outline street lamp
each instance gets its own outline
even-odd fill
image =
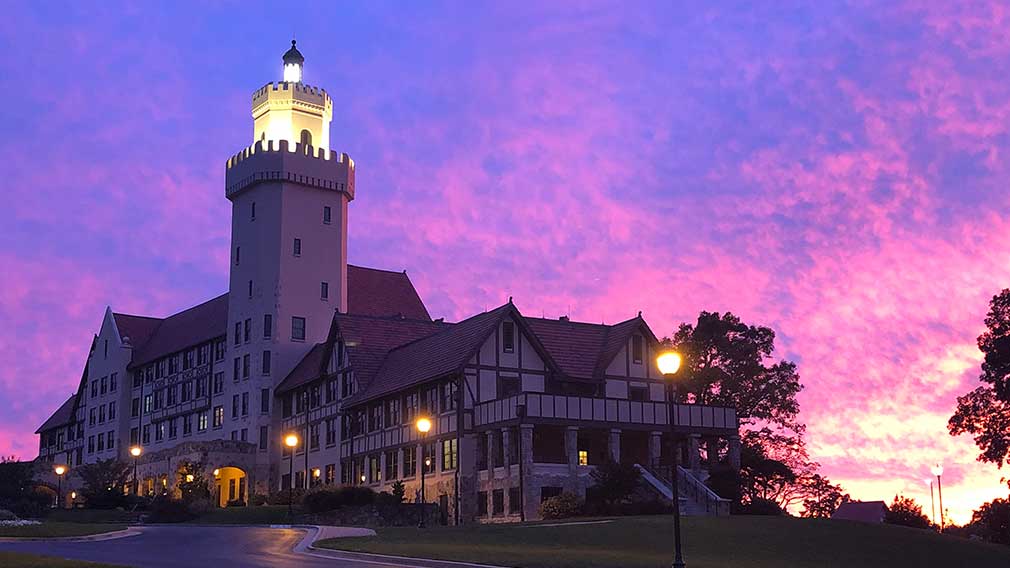
[[[416,427],[421,436],[422,441],[421,446],[421,452],[422,464],[420,480],[421,480],[420,507],[420,516],[418,528],[424,528],[425,524],[425,511],[424,507],[425,501],[425,471],[429,462],[425,456],[426,450],[424,440],[432,425],[431,421],[425,417],[420,417],[416,422]]]
[[[942,486],[941,477],[943,473],[943,467],[939,462],[931,468],[931,473],[937,477],[937,492],[940,510],[940,532],[943,533],[945,526],[945,521],[942,498]]]
[[[675,447],[671,479],[671,492],[674,505],[674,531],[675,553],[673,568],[684,568],[685,564],[682,557],[679,494],[678,479],[679,475],[674,426],[675,407],[674,386],[675,377],[681,366],[682,362],[681,355],[673,351],[666,351],[657,357],[656,362],[660,372],[666,380],[665,385],[668,404],[668,411],[671,440]]]
[[[133,459],[133,466],[134,464],[133,473],[133,491],[135,497],[139,494],[139,489],[137,473],[137,464],[139,456],[142,454],[142,450],[141,446],[136,445],[129,448],[129,452]]]
[[[62,476],[66,471],[66,467],[62,465],[58,465],[53,469],[58,478],[58,489],[56,497],[56,508],[60,508],[60,499],[62,491]]]
[[[299,441],[298,436],[292,433],[287,435],[284,440],[284,444],[290,449],[289,462],[289,493],[288,514],[289,522],[293,520],[293,489],[294,485],[293,472],[294,448],[298,445]]]

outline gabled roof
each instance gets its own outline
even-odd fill
[[[853,501],[841,504],[831,516],[832,519],[849,520],[872,523],[879,523],[883,522],[885,515],[888,510],[887,504],[882,501],[867,501],[865,502]]]
[[[131,364],[135,366],[144,364],[166,355],[227,334],[228,308],[228,293],[163,319],[154,331],[149,340],[142,344],[134,342],[135,350]]]
[[[450,325],[440,321],[403,319],[399,317],[378,317],[337,313],[334,318],[327,349],[321,350],[312,349],[275,390],[279,393],[290,390],[318,378],[329,359],[334,339],[339,335],[347,347],[347,355],[354,370],[355,377],[364,390],[372,381],[389,352],[399,346],[433,334]]]
[[[145,345],[163,320],[159,318],[140,316],[118,313],[112,313],[120,335],[120,339],[125,342],[127,341],[136,348]]]
[[[347,265],[348,301],[348,313],[352,314],[376,316],[400,316],[404,318],[418,320],[431,320],[430,316],[412,283],[405,272],[397,272]]]
[[[654,344],[659,344],[658,340],[644,321],[640,313],[636,317],[608,327],[606,338],[595,371],[599,375],[604,373],[606,369],[617,355],[628,343],[631,336],[640,329],[645,329],[646,338]]]
[[[74,414],[76,395],[72,395],[34,432],[37,434],[62,426],[64,426],[72,422]]]
[[[540,340],[565,375],[572,378],[587,379],[594,379],[597,363],[606,341],[608,326],[604,325],[553,319],[526,318],[528,325]]]

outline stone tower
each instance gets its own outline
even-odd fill
[[[228,367],[225,378],[226,403],[232,404],[238,395],[240,414],[233,419],[230,406],[225,410],[225,430],[247,429],[248,441],[258,443],[261,468],[255,476],[258,491],[266,491],[265,483],[277,473],[267,471],[271,456],[279,456],[281,432],[276,431],[280,413],[274,409],[273,389],[316,343],[325,341],[334,311],[347,310],[347,208],[354,195],[354,165],[348,155],[329,151],[329,127],[332,115],[332,102],[325,90],[302,83],[304,58],[293,45],[284,56],[284,81],[268,84],[253,93],[254,144],[227,160],[225,196],[232,202],[232,217],[228,341]]]

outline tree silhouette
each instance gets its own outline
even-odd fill
[[[922,508],[914,499],[905,497],[900,495],[896,495],[885,516],[885,522],[891,524],[906,526],[916,528],[931,528],[930,520],[922,513]]]

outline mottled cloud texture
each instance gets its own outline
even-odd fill
[[[888,499],[900,491],[928,504],[927,465],[940,459],[946,464],[945,503],[960,522],[981,502],[1007,493],[997,469],[978,464],[971,440],[949,438],[944,427],[958,395],[974,387],[980,357],[974,345],[991,294],[1010,285],[1010,197],[1007,193],[1010,101],[1010,35],[1005,7],[995,3],[780,3],[760,11],[747,2],[577,5],[467,4],[320,6],[288,16],[273,7],[236,3],[204,11],[192,5],[7,5],[0,23],[0,123],[4,202],[0,212],[0,319],[7,334],[0,344],[0,452],[32,458],[37,442],[31,433],[74,387],[104,308],[164,316],[226,289],[229,207],[223,196],[223,160],[251,141],[250,92],[279,75],[279,59],[293,30],[307,59],[306,81],[326,87],[336,100],[332,139],[358,163],[358,195],[351,208],[350,253],[353,263],[408,270],[434,314],[457,319],[514,297],[525,313],[612,322],[642,312],[661,335],[703,310],[731,311],[777,330],[781,356],[797,361],[806,387],[800,398],[813,452],[827,474],[862,499]]]

